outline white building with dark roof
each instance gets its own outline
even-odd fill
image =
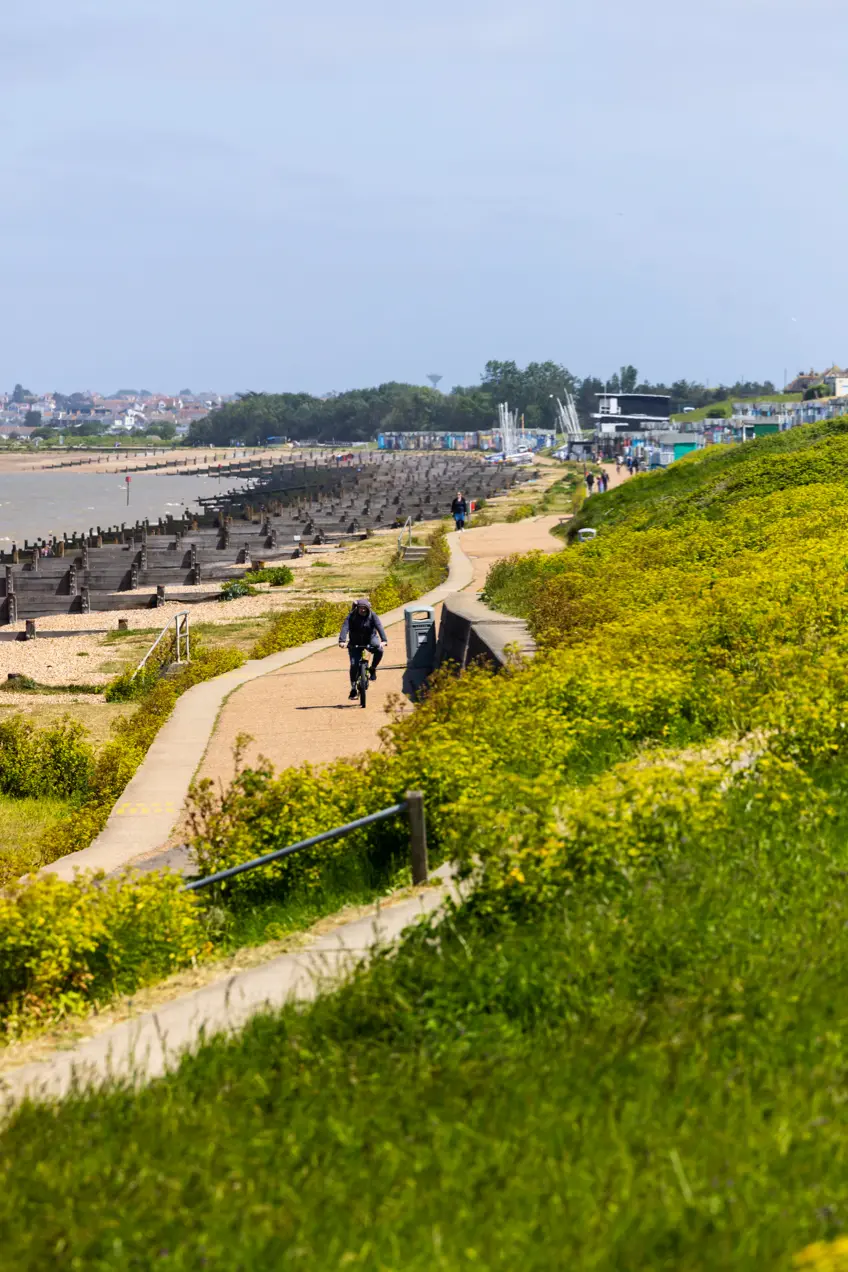
[[[599,409],[592,416],[599,438],[611,438],[624,436],[643,436],[669,430],[671,400],[670,396],[634,392],[633,393],[605,392],[597,395],[599,399]]]

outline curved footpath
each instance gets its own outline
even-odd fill
[[[254,1013],[279,1007],[292,1000],[310,1000],[378,946],[391,942],[422,915],[434,912],[455,889],[448,866],[442,866],[425,887],[409,889],[362,912],[352,921],[326,919],[297,952],[279,955],[241,971],[224,964],[206,969],[210,983],[167,1001],[167,986],[139,992],[142,1000],[160,997],[159,1006],[133,1014],[132,1000],[79,1024],[82,1040],[60,1046],[48,1037],[26,1049],[37,1058],[14,1068],[14,1052],[7,1052],[0,1082],[0,1098],[10,1107],[25,1094],[38,1098],[60,1097],[76,1085],[116,1078],[151,1079],[175,1065],[182,1054],[216,1032],[239,1029]],[[294,664],[321,656],[337,642],[332,637],[268,658],[194,688],[182,698],[126,792],[121,811],[116,810],[102,835],[90,848],[57,862],[50,869],[67,877],[80,867],[114,869],[163,844],[177,821],[188,786],[200,762],[222,704],[233,691]],[[466,531],[462,537],[450,534],[451,564],[448,581],[420,602],[432,604],[472,584],[480,587],[492,562],[516,551],[555,550],[562,545],[549,534],[560,518],[554,516]],[[370,745],[369,729],[379,730],[383,713],[374,711],[356,732],[359,751]],[[222,714],[223,735],[238,728],[241,706],[230,715]],[[388,627],[403,622],[402,609],[383,617]],[[322,667],[314,673],[315,685],[329,679]],[[338,680],[338,649],[333,666]]]
[[[338,637],[319,639],[259,660],[248,661],[241,668],[195,686],[180,697],[169,720],[165,723],[102,831],[88,848],[73,853],[45,867],[45,871],[70,881],[78,870],[102,870],[111,873],[164,847],[179,821],[189,788],[216,729],[219,712],[231,694],[243,686],[303,662],[334,648],[336,670],[339,664]],[[450,593],[466,588],[473,578],[472,564],[458,545],[451,542],[450,572],[446,583],[420,599],[420,603],[435,605]],[[403,623],[403,607],[383,616],[386,626]],[[292,763],[314,758],[305,750]],[[360,732],[359,750],[367,749],[369,743]],[[267,697],[267,690],[262,687],[259,696]],[[449,542],[459,536],[448,535]],[[279,718],[279,703],[274,714]]]

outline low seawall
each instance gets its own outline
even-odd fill
[[[536,650],[536,645],[524,621],[492,610],[478,599],[462,594],[447,597],[443,605],[437,645],[436,666],[449,661],[463,670],[469,663],[482,660],[498,670],[508,663],[507,647],[516,648],[523,657],[532,657]]]

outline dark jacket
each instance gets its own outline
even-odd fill
[[[356,602],[345,619],[339,635],[339,642],[344,643],[349,640],[351,645],[362,647],[375,646],[381,642],[388,642],[380,617],[371,609],[370,604],[366,599],[362,598]],[[367,615],[359,615],[359,606],[366,606],[368,610]]]
[[[465,498],[460,499],[456,498],[452,501],[451,512],[454,517],[458,517],[466,518],[468,509]]]

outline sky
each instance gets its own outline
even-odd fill
[[[534,0],[300,0],[4,0],[0,12],[2,179],[0,187],[0,386],[40,389],[267,390],[325,393],[394,379],[423,383],[429,371],[443,374],[443,386],[477,382],[487,359],[556,360],[578,375],[607,375],[626,362],[652,380],[782,379],[804,368],[848,363],[844,223],[848,189],[844,129],[848,10],[842,0]]]

